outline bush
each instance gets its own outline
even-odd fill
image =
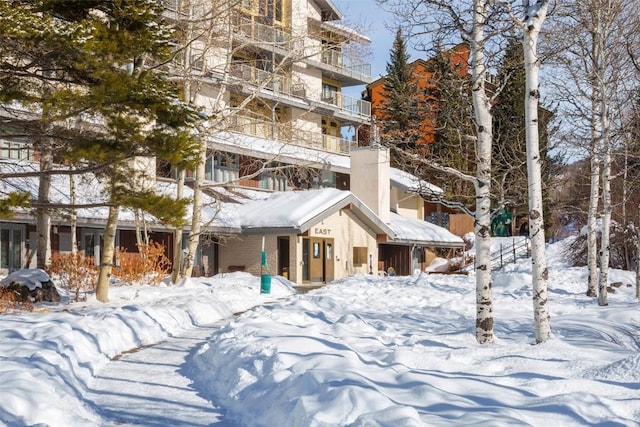
[[[93,257],[87,257],[81,252],[76,252],[75,254],[71,253],[55,254],[52,258],[51,266],[49,270],[49,274],[60,287],[67,290],[75,295],[74,299],[76,302],[80,300],[80,294],[95,290],[98,274],[98,270]]]
[[[149,245],[138,245],[139,253],[127,253],[125,248],[118,249],[116,256],[118,260],[118,266],[113,269],[113,275],[123,281],[129,283],[134,283],[144,280],[149,284],[157,285],[170,273],[171,264],[165,253],[165,249],[164,245],[152,241]]]

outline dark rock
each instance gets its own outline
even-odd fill
[[[17,303],[18,302],[25,302],[29,301],[34,302],[60,302],[60,296],[55,286],[51,280],[45,282],[41,282],[42,287],[36,287],[31,291],[28,286],[13,282],[6,286],[8,290],[13,291]]]

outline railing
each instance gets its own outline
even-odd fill
[[[275,93],[283,94],[295,97],[306,98],[307,94],[303,83],[292,83],[290,78],[283,74],[275,74],[272,72],[263,70],[247,64],[239,63],[231,64],[230,75],[247,83],[262,87]],[[331,91],[322,93],[320,101],[334,106],[346,113],[366,118],[369,118],[371,114],[371,103],[367,101],[336,91]]]
[[[512,245],[500,245],[500,249],[491,254],[491,265],[492,269],[501,268],[506,264],[514,262],[520,258],[530,257],[530,249],[529,240],[527,237],[519,238],[514,237]]]
[[[355,77],[360,76],[368,79],[371,78],[371,64],[360,61],[358,57],[354,55],[350,55],[335,48],[320,48],[320,55],[322,63],[342,70],[342,73],[348,75]]]
[[[328,65],[338,69],[342,74],[358,78],[371,79],[371,64],[361,61],[358,56],[344,53],[339,49],[333,48],[329,48],[319,45],[314,41],[312,45],[306,41],[302,42],[294,39],[287,30],[273,26],[253,22],[249,17],[241,16],[236,18],[234,25],[234,31],[237,35],[262,44],[269,44],[274,47],[278,47],[301,58],[316,58],[320,63]]]
[[[322,93],[321,101],[330,104],[337,106],[341,111],[367,118],[371,116],[371,103],[355,97],[336,91],[331,91]]]
[[[292,36],[287,30],[271,25],[267,25],[254,22],[250,17],[242,15],[236,15],[233,27],[235,33],[249,39],[263,43],[268,43],[278,45],[284,49],[289,50],[292,40]]]
[[[352,142],[343,138],[327,135],[317,132],[307,131],[300,129],[294,129],[291,124],[273,122],[244,114],[237,114],[230,117],[227,130],[253,136],[279,141],[285,143],[290,143],[298,146],[302,146],[343,154],[349,154]]]
[[[499,249],[491,253],[491,261],[490,261],[492,270],[501,268],[508,263],[512,263],[521,258],[527,258],[531,256],[530,241],[528,237],[514,237],[511,245],[506,245],[501,244]],[[469,272],[475,267],[475,261],[473,262],[462,266],[459,270],[461,272]]]
[[[262,86],[266,89],[279,93],[292,96],[304,98],[306,94],[304,87],[301,83],[292,83],[289,77],[283,74],[279,74],[263,70],[250,65],[237,63],[231,65],[229,72],[230,75],[245,82],[258,86]]]

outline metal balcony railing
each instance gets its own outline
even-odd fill
[[[371,79],[371,64],[361,61],[358,56],[345,53],[337,48],[327,48],[316,41],[304,40],[294,40],[293,36],[286,30],[273,26],[254,22],[248,17],[243,16],[235,19],[234,32],[238,35],[261,44],[269,44],[274,47],[282,49],[301,59],[308,58],[317,60],[321,63],[331,66],[343,74],[355,78]]]
[[[340,154],[348,154],[353,143],[343,138],[326,135],[321,133],[292,128],[291,124],[273,122],[244,114],[237,114],[229,118],[227,130],[239,133],[278,141],[284,143],[290,143],[294,145],[307,147]]]
[[[371,64],[363,62],[355,55],[350,55],[341,51],[341,49],[333,48],[320,48],[320,52],[321,62],[324,64],[329,65],[342,70],[342,73],[354,77],[358,77],[360,76],[368,79],[371,78]]]
[[[232,64],[230,71],[231,76],[239,79],[247,83],[262,87],[273,92],[301,98],[307,98],[307,94],[303,83],[292,83],[290,78],[285,75],[275,75],[271,72],[262,70],[246,64]],[[331,91],[322,93],[320,101],[326,104],[331,104],[341,111],[348,114],[358,116],[364,118],[369,118],[371,114],[371,103],[337,91]]]
[[[329,91],[322,94],[321,101],[337,106],[342,111],[355,115],[368,118],[371,114],[371,103],[337,91]]]
[[[261,24],[253,21],[250,17],[241,15],[236,15],[233,24],[233,29],[235,34],[260,43],[267,44],[271,44],[287,50],[291,48],[292,36],[288,31],[282,28],[270,25]]]

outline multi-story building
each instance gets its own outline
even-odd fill
[[[196,256],[198,275],[241,270],[259,273],[261,266],[261,248],[268,253],[270,273],[283,275],[298,283],[325,282],[351,274],[378,274],[392,267],[401,275],[425,267],[428,247],[462,248],[462,240],[425,222],[422,200],[408,178],[389,168],[388,153],[380,148],[357,148],[356,139],[344,139],[347,128],[354,134],[371,119],[371,103],[345,94],[343,88],[371,83],[371,67],[356,54],[370,40],[339,23],[342,16],[331,0],[164,0],[165,13],[181,30],[181,47],[175,61],[163,69],[182,81],[184,97],[201,106],[209,117],[207,129],[200,129],[206,144],[204,235],[209,235]],[[15,262],[0,256],[5,271],[28,265],[34,229],[25,214],[13,220],[10,227],[19,227],[23,234],[0,248],[0,254],[14,254]],[[101,239],[99,229],[105,218],[96,212],[79,212],[81,227],[77,243],[86,254],[98,257]],[[136,252],[133,218],[122,214],[117,245]],[[53,251],[67,252],[70,246],[68,224],[60,217],[54,221]],[[176,173],[162,165],[156,165],[158,191],[174,191]],[[173,232],[161,224],[150,224],[154,240],[164,243],[171,259],[173,247]],[[61,182],[56,188],[63,189],[68,185]]]

